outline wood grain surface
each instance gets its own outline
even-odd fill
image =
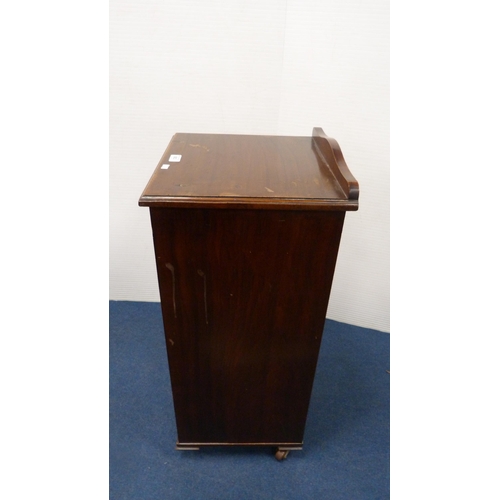
[[[316,127],[311,137],[254,136],[203,134],[175,134],[139,200],[139,204],[150,209],[165,336],[180,447],[221,444],[301,446],[346,210],[357,210],[359,189],[357,182],[349,171],[337,143]]]
[[[178,133],[173,137],[143,193],[139,202],[140,206],[181,206],[220,207],[233,206],[237,208],[297,209],[357,210],[357,198],[347,196],[342,186],[344,179],[335,162],[338,156],[325,154],[324,147],[318,149],[316,137],[297,137]],[[171,155],[180,155],[180,161],[170,161]]]
[[[317,212],[242,210],[211,210],[151,208],[156,259],[179,442],[185,444],[227,444],[302,443],[308,407],[345,212]]]

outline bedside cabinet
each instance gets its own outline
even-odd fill
[[[140,198],[139,206],[149,207],[178,438],[177,449],[197,449],[202,446],[227,445],[255,445],[275,447],[277,460],[283,459],[289,451],[302,448],[307,414],[345,214],[358,209],[358,184],[349,171],[337,142],[315,127],[311,137],[262,136],[182,133],[175,134]]]

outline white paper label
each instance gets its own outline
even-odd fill
[[[173,155],[170,155],[169,160],[171,162],[180,162],[182,157],[182,155],[175,154],[171,154]]]
[[[168,164],[163,164],[161,167],[161,169],[167,169],[171,166]]]

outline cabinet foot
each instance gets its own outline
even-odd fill
[[[275,454],[275,458],[279,461],[281,461],[285,459],[288,455],[289,454],[289,450],[282,450],[278,449]]]

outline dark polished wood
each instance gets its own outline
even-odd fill
[[[327,136],[321,128],[313,128],[313,144],[324,163],[330,167],[333,175],[338,181],[345,196],[350,200],[358,200],[359,194],[359,184],[349,170],[345,161],[338,142],[334,139]]]
[[[231,206],[235,208],[339,210],[358,210],[357,196],[346,196],[344,185],[353,179],[338,148],[327,152],[330,143],[322,137],[292,137],[177,133],[172,139],[139,201],[140,206],[166,206],[220,208]],[[174,154],[183,156],[179,162],[170,162],[169,157]]]
[[[309,402],[346,210],[357,210],[358,186],[347,168],[337,145],[321,135],[321,129],[314,129],[312,138],[294,137],[176,134],[154,173],[140,200],[140,205],[150,208],[165,335],[177,426],[179,449],[213,444],[274,445],[293,448],[302,445]],[[183,155],[180,162],[168,163],[171,154]]]

